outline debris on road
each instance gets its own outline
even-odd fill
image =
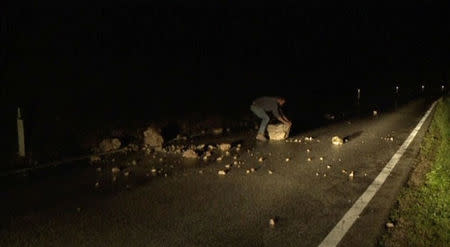
[[[270,170],[268,170],[268,173],[271,175],[274,173]]]
[[[222,161],[223,157],[221,156],[219,156],[216,160],[216,161],[220,161],[218,162]]]
[[[332,167],[329,165],[327,165],[327,169],[330,169]]]
[[[271,218],[269,221],[269,225],[272,227],[274,227],[276,223],[277,219],[276,221],[276,218]]]
[[[222,151],[226,152],[227,151],[231,148],[231,144],[225,143],[223,143],[219,145],[219,149]]]
[[[343,140],[339,137],[338,136],[334,136],[332,139],[332,143],[335,145],[341,145],[343,144]]]
[[[389,223],[386,223],[386,227],[389,228],[393,228],[394,226],[395,225],[391,222],[387,222]]]
[[[290,158],[286,158],[285,161],[288,162],[290,161]]]
[[[282,124],[273,125],[275,124],[270,124],[267,126],[267,130],[269,135],[270,140],[284,140],[289,136],[290,128],[288,125]]]
[[[218,175],[226,175],[227,171],[225,170],[219,170],[218,173]]]
[[[212,130],[213,134],[215,135],[219,135],[223,133],[223,128],[216,128]]]
[[[305,151],[309,153],[309,152],[312,150],[308,149]]]
[[[264,161],[263,157],[259,157],[258,160],[258,162],[263,162]]]
[[[352,170],[349,175],[349,178],[352,179],[353,179],[354,175],[354,173]]]
[[[312,160],[309,156],[307,159],[308,162],[312,161]]]
[[[119,149],[121,145],[121,143],[119,139],[117,138],[108,138],[110,139],[105,139],[99,144],[99,148],[101,152],[107,152]]]
[[[144,144],[149,146],[152,147],[162,147],[164,140],[161,134],[159,133],[162,132],[158,129],[152,127],[148,127],[144,132],[143,134],[144,136]]]
[[[184,151],[182,156],[185,158],[191,158],[189,159],[198,158],[198,154],[193,150],[191,149],[187,149],[189,150]]]
[[[112,173],[116,173],[120,172],[120,169],[117,167],[113,167],[112,169]]]
[[[318,158],[321,160],[319,161],[323,161],[324,160],[323,157]]]

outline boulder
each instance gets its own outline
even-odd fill
[[[341,145],[343,144],[343,140],[339,137],[338,136],[334,136],[332,139],[332,143],[335,145]]]
[[[119,149],[121,145],[121,143],[119,139],[117,138],[107,138],[109,139],[105,139],[99,144],[99,148],[101,152],[107,152]]]
[[[198,154],[193,150],[191,149],[187,149],[189,150],[184,151],[182,156],[185,158],[198,158]]]
[[[164,140],[161,134],[160,135],[160,131],[152,127],[150,127],[145,130],[144,133],[144,144],[149,146],[152,147],[162,147]]]
[[[286,139],[289,135],[290,128],[288,125],[282,124],[270,124],[267,126],[267,130],[269,135],[270,140],[282,140]]]

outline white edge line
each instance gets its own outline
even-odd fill
[[[337,246],[342,239],[350,228],[359,217],[361,213],[384,183],[387,178],[398,162],[424,123],[434,107],[437,101],[435,101],[419,122],[415,128],[397,151],[379,174],[375,179],[365,191],[346,213],[320,244],[319,247],[326,247]]]

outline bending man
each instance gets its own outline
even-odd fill
[[[290,120],[283,114],[280,108],[286,103],[285,99],[280,97],[270,97],[264,96],[254,100],[250,108],[255,115],[262,119],[258,132],[256,139],[262,141],[266,141],[267,139],[265,135],[266,128],[270,120],[270,118],[267,112],[271,112],[279,121],[289,126],[289,128],[292,124]]]

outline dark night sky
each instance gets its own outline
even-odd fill
[[[450,62],[450,34],[448,13],[445,9],[427,8],[358,9],[302,8],[271,9],[259,8],[151,8],[137,6],[117,8],[64,9],[60,8],[8,9],[2,17],[2,79],[7,86],[2,89],[4,95],[15,98],[21,88],[27,88],[27,100],[45,105],[50,101],[65,102],[73,108],[82,102],[86,105],[108,105],[112,101],[125,105],[160,104],[173,109],[179,105],[199,107],[203,104],[216,104],[217,109],[223,109],[236,103],[245,105],[253,98],[262,94],[310,98],[314,95],[347,92],[359,87],[370,89],[384,87],[391,88],[397,80],[402,88],[417,87],[422,80],[437,85],[443,80],[447,80]]]

